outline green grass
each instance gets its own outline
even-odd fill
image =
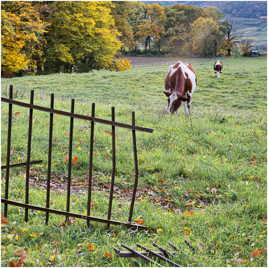
[[[166,100],[163,94],[163,82],[168,66],[140,66],[124,72],[97,71],[80,74],[59,74],[8,79],[2,79],[2,95],[6,95],[9,84],[13,84],[16,98],[28,101],[30,89],[35,89],[36,97],[35,103],[49,106],[49,93],[55,92],[55,105],[57,109],[70,110],[70,98],[76,98],[76,113],[90,114],[92,102],[96,102],[96,116],[111,119],[110,106],[116,106],[116,120],[127,123],[131,123],[131,111],[136,111],[137,125],[154,128],[153,134],[137,133],[140,173],[139,187],[143,193],[136,203],[134,219],[142,218],[146,225],[157,228],[157,233],[141,232],[133,236],[126,228],[112,227],[113,233],[107,233],[104,225],[93,224],[94,228],[87,229],[85,222],[79,220],[68,226],[59,226],[65,217],[51,215],[51,223],[47,226],[43,224],[45,214],[31,211],[29,224],[23,223],[23,209],[10,207],[10,223],[2,228],[2,266],[7,266],[10,261],[19,259],[13,254],[16,250],[24,248],[27,252],[26,266],[146,266],[151,265],[140,260],[137,264],[131,259],[120,259],[113,254],[112,258],[103,257],[103,253],[113,253],[112,248],[121,242],[134,247],[136,242],[149,246],[154,241],[165,247],[170,240],[182,250],[172,259],[184,266],[266,266],[266,256],[262,253],[258,256],[252,256],[251,251],[265,249],[266,241],[266,66],[266,58],[249,58],[224,59],[224,71],[220,79],[216,79],[212,71],[213,60],[204,60],[192,63],[198,74],[198,88],[193,97],[192,126],[181,110],[179,115],[169,115],[165,113]],[[110,127],[97,124],[94,160],[94,182],[96,189],[102,190],[104,185],[109,185],[111,170],[111,144]],[[130,130],[118,129],[116,138],[117,146],[117,163],[116,186],[121,194],[129,190],[133,184],[133,165]],[[32,160],[43,160],[43,164],[32,167],[38,184],[46,182],[46,174],[49,115],[34,110],[34,128],[32,152]],[[65,159],[68,151],[68,119],[55,115],[52,174],[55,181],[65,181],[67,170]],[[73,155],[79,158],[73,169],[73,182],[82,186],[86,184],[90,127],[88,122],[75,120],[74,145]],[[27,138],[27,112],[22,108],[14,107],[14,116],[12,148],[12,163],[25,161]],[[11,175],[11,199],[24,201],[24,169],[13,169]],[[113,219],[127,221],[130,196],[115,195]],[[96,191],[93,196],[93,215],[102,217],[108,213],[108,192]],[[72,195],[72,211],[82,213],[86,212],[86,193]],[[30,201],[36,205],[45,205],[45,192],[37,187],[30,187]],[[5,163],[7,104],[2,104],[2,163]],[[64,209],[66,192],[52,191],[52,208]],[[198,250],[194,254],[183,242],[186,238]],[[87,244],[95,244],[96,250],[90,252],[87,248]]]

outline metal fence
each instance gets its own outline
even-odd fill
[[[30,103],[21,102],[13,99],[13,86],[9,86],[9,98],[1,97],[1,102],[8,103],[7,140],[6,165],[1,168],[6,170],[5,176],[4,197],[0,199],[4,204],[4,216],[8,217],[8,205],[12,205],[25,208],[24,220],[28,222],[29,216],[29,209],[37,210],[46,212],[45,217],[46,224],[48,224],[50,213],[61,215],[65,215],[67,220],[69,216],[87,220],[88,227],[91,221],[106,223],[108,227],[112,224],[117,225],[124,225],[128,227],[148,228],[144,226],[136,224],[132,219],[138,183],[139,175],[136,138],[136,131],[152,133],[154,129],[136,126],[135,121],[135,112],[132,112],[132,124],[127,124],[115,121],[115,110],[113,106],[111,120],[107,120],[95,117],[95,103],[92,104],[91,116],[78,114],[74,112],[75,108],[75,100],[71,99],[71,107],[70,112],[54,109],[54,93],[50,97],[50,107],[45,107],[34,104],[34,91],[32,90],[30,94]],[[108,125],[112,126],[112,168],[107,218],[99,218],[91,215],[92,183],[93,161],[94,137],[95,134],[94,127],[96,123]],[[111,219],[116,168],[116,127],[128,129],[132,131],[132,144],[135,175],[132,196],[129,209],[128,218],[126,222],[117,221]],[[87,202],[87,215],[72,213],[70,210],[71,186],[72,182],[72,161],[73,141],[74,119],[86,120],[91,122],[91,128],[89,140],[90,145],[89,150],[88,177]],[[50,208],[50,189],[52,162],[52,142],[53,136],[54,114],[61,115],[70,118],[69,135],[68,164],[66,210],[58,210]],[[45,112],[50,114],[49,123],[48,152],[47,161],[48,159],[47,171],[46,194],[46,202],[45,207],[36,206],[29,203],[29,189],[30,169],[31,165],[40,163],[43,160],[32,160],[31,156],[33,119],[33,110]],[[26,162],[11,164],[10,162],[12,135],[12,111],[13,105],[24,107],[29,109],[28,125],[27,154]],[[25,202],[23,203],[9,199],[9,191],[10,167],[26,166],[25,187]]]

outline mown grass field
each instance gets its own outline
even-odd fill
[[[255,267],[266,266],[266,135],[266,58],[224,58],[224,71],[220,79],[216,79],[212,71],[213,60],[192,61],[198,77],[198,88],[193,97],[191,124],[181,108],[179,115],[169,115],[165,113],[166,100],[163,94],[163,81],[169,64],[138,66],[129,71],[121,72],[96,71],[80,74],[60,74],[8,79],[2,79],[2,95],[6,95],[7,87],[13,83],[16,99],[28,100],[30,90],[34,88],[36,95],[35,104],[49,105],[49,93],[55,93],[55,108],[70,111],[70,98],[76,98],[75,113],[90,114],[92,101],[96,103],[96,117],[111,119],[111,106],[116,106],[116,121],[131,123],[131,111],[136,111],[137,125],[153,128],[153,133],[137,133],[140,173],[138,200],[135,206],[135,220],[142,219],[145,225],[156,228],[156,232],[141,232],[134,234],[122,227],[112,227],[108,233],[105,225],[93,223],[93,227],[88,229],[84,221],[77,220],[69,225],[63,225],[64,217],[51,215],[48,227],[44,223],[44,212],[30,212],[30,220],[27,224],[23,222],[24,210],[9,206],[9,224],[2,224],[2,266],[9,266],[11,262],[17,263],[23,249],[26,256],[24,266],[153,266],[141,260],[118,258],[112,250],[121,243],[134,247],[136,242],[151,247],[152,241],[166,247],[169,240],[181,250],[171,259],[183,266],[248,266]],[[111,127],[96,125],[96,134],[94,158],[94,175],[93,215],[100,216],[108,215],[108,193],[111,171]],[[116,194],[113,206],[113,219],[127,221],[131,189],[133,182],[133,163],[131,141],[131,131],[118,129],[116,138],[117,150]],[[78,159],[73,168],[73,183],[74,193],[71,200],[71,212],[86,213],[86,186],[90,124],[75,119],[74,146],[73,154]],[[45,206],[45,192],[41,186],[46,182],[46,175],[49,115],[34,111],[32,159],[43,160],[43,164],[32,167],[32,182],[30,192],[30,203]],[[51,208],[64,209],[66,201],[64,187],[59,184],[66,185],[69,119],[56,115],[53,145],[53,186]],[[26,160],[28,112],[22,108],[14,107],[12,147],[12,163],[22,162]],[[10,186],[11,190],[10,200],[24,201],[25,172],[23,168],[13,168],[11,174]],[[7,105],[2,103],[2,163],[5,164],[6,140]],[[194,253],[183,241],[188,240],[195,249]]]

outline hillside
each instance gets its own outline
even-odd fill
[[[226,19],[230,21],[233,25],[235,35],[243,39],[251,39],[256,41],[256,45],[261,48],[266,48],[267,34],[267,5],[266,1],[164,1],[154,1],[163,5],[185,4],[197,6],[203,8],[209,6],[214,6],[218,8],[226,15]]]

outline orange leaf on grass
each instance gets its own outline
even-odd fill
[[[254,250],[249,254],[253,257],[256,257],[262,255],[264,253],[265,253],[266,250],[264,249],[256,249],[258,250]]]
[[[110,259],[112,258],[112,253],[106,252],[103,254],[103,257]]]
[[[2,214],[1,216],[1,223],[4,224],[8,224],[9,222],[6,217],[5,218]]]
[[[26,251],[24,250],[18,250],[14,252],[14,255],[17,256],[25,256],[26,255]]]
[[[15,116],[21,115],[20,114],[21,112],[15,112]]]
[[[183,235],[189,236],[190,234],[191,236],[191,232],[189,231],[183,231]]]
[[[23,263],[19,262],[11,261],[8,263],[10,267],[19,267],[23,266]]]
[[[186,216],[190,217],[194,215],[194,212],[192,211],[185,211],[183,214]]]
[[[74,156],[72,160],[71,159],[72,164],[76,164],[78,160],[78,157],[76,156]],[[64,160],[65,163],[69,161],[69,156],[66,156]]]
[[[136,223],[141,225],[144,224],[144,220],[142,219],[139,219],[135,220],[135,224]]]
[[[96,246],[93,244],[87,244],[87,249],[90,251],[95,251],[96,250]]]
[[[76,157],[75,155],[74,158],[72,160],[72,164],[73,164],[77,163],[78,159],[77,155]]]

